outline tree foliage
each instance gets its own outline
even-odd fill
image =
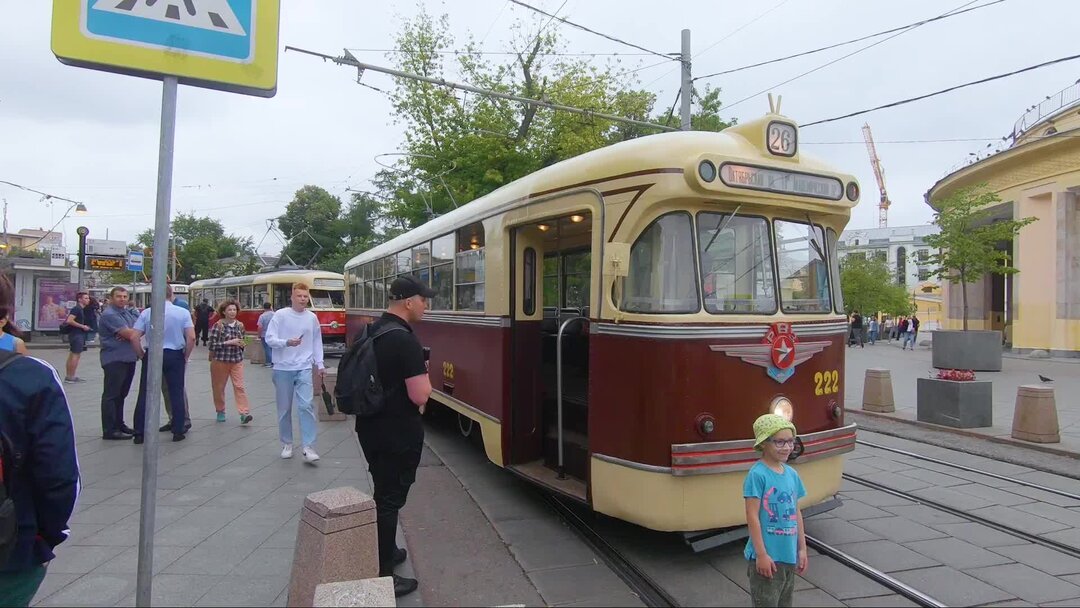
[[[864,314],[872,315],[881,312],[895,316],[911,314],[913,307],[911,298],[903,285],[897,284],[890,272],[885,261],[875,257],[868,258],[860,254],[853,254],[845,257],[841,262],[841,282],[845,312],[850,313],[857,310]]]
[[[1024,226],[1033,222],[1038,218],[1030,217],[1017,220],[995,219],[993,207],[1002,200],[983,184],[959,190],[938,202],[938,210],[932,222],[939,228],[939,233],[925,237],[926,242],[937,250],[928,261],[937,266],[932,274],[961,286],[964,331],[968,330],[967,284],[981,279],[988,274],[1010,275],[1019,271],[1010,265],[1010,254],[1007,246]]]
[[[399,78],[391,97],[397,121],[404,129],[403,153],[391,169],[382,170],[373,181],[381,196],[390,202],[382,207],[387,233],[413,228],[436,216],[549,165],[618,142],[659,132],[640,126],[543,108],[536,105],[463,92],[421,81]],[[512,27],[511,60],[500,64],[481,52],[477,41],[469,39],[454,59],[462,80],[485,89],[661,124],[678,126],[678,117],[669,115],[665,106],[654,116],[655,94],[638,88],[635,74],[615,61],[602,67],[558,54],[564,48],[557,30],[545,29],[543,20],[531,25],[520,21]],[[456,46],[445,15],[435,19],[421,8],[419,15],[403,24],[395,46],[401,51],[391,56],[400,71],[435,78],[446,76],[445,56]],[[721,106],[718,89],[707,89],[698,100],[698,112],[692,118],[693,129],[721,130],[730,124],[720,117]]]
[[[174,242],[177,260],[175,282],[189,283],[200,278],[208,278],[230,274],[246,274],[254,271],[258,267],[252,239],[228,234],[220,221],[210,217],[198,217],[193,214],[180,213],[171,223],[170,230]],[[136,235],[136,242],[146,249],[154,246],[154,233],[151,227]],[[152,258],[147,256],[144,267],[145,278],[152,278]],[[220,262],[225,258],[240,258],[228,264]]]

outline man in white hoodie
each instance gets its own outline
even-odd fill
[[[310,299],[309,286],[299,282],[292,285],[291,306],[275,312],[266,330],[265,341],[272,349],[273,375],[279,424],[279,436],[283,445],[281,458],[291,458],[293,450],[292,406],[295,398],[300,424],[303,456],[306,462],[313,463],[320,459],[314,448],[317,434],[317,425],[312,403],[313,394],[312,369],[316,367],[321,378],[325,376],[323,348],[319,321],[314,313],[307,309]]]

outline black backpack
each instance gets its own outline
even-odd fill
[[[378,367],[374,349],[375,340],[392,331],[408,331],[402,326],[389,323],[370,336],[371,324],[367,325],[361,334],[342,358],[338,366],[337,381],[334,392],[338,408],[342,413],[363,418],[377,415],[383,411],[387,395],[379,378]]]
[[[7,436],[0,427],[0,567],[6,564],[17,542],[18,522],[14,502],[11,498],[8,489],[10,475],[15,469],[15,463],[12,455],[14,451]],[[20,354],[10,351],[0,351],[0,376],[9,364],[19,358]]]

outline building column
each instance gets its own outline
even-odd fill
[[[1058,194],[1046,193],[1030,197],[1020,197],[1014,208],[1014,218],[1036,217],[1037,221],[1021,229],[1014,242],[1014,266],[1020,271],[1014,276],[1013,307],[1013,348],[1023,353],[1033,350],[1055,350],[1054,330],[1057,313],[1057,213],[1055,202]]]

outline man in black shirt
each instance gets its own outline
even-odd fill
[[[423,446],[424,433],[421,416],[432,390],[424,351],[409,324],[419,321],[428,307],[428,299],[435,295],[435,291],[412,276],[395,278],[390,287],[388,310],[369,330],[371,336],[387,324],[398,325],[403,331],[389,331],[375,341],[374,350],[380,378],[385,391],[384,409],[378,415],[356,419],[356,431],[373,480],[377,517],[380,576],[393,576],[396,597],[410,593],[418,587],[417,580],[394,575],[393,568],[406,560],[406,550],[396,546],[396,533],[399,511],[405,504],[409,488],[414,481]]]
[[[214,308],[208,304],[208,300],[204,298],[200,304],[196,306],[193,312],[196,337],[196,343],[201,340],[203,347],[207,345],[208,339],[209,321]]]

